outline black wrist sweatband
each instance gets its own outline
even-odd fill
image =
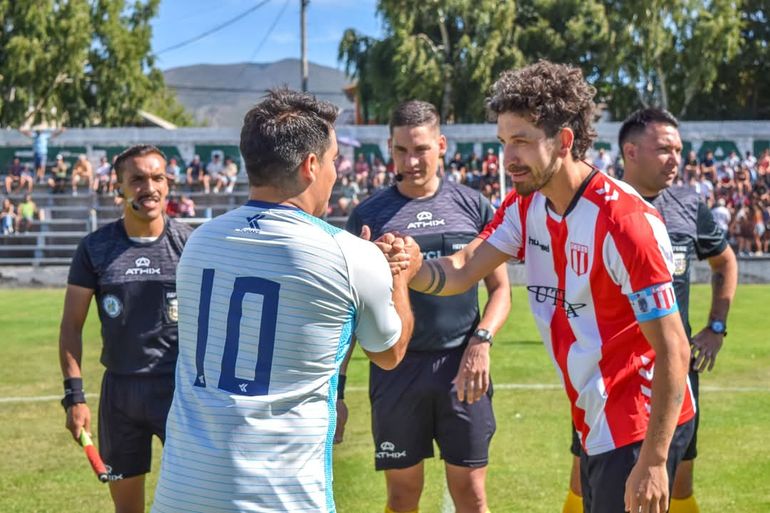
[[[338,394],[337,399],[340,400],[344,400],[344,393],[346,381],[346,376],[344,375],[339,375],[338,378],[338,388],[337,390]]]
[[[68,378],[64,380],[64,396],[61,403],[65,410],[70,407],[76,404],[86,403],[85,394],[83,388],[83,382],[82,378]]]

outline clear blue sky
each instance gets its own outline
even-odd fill
[[[166,48],[201,34],[258,4],[263,0],[162,0],[158,14],[153,23],[153,49],[158,57],[157,65],[161,69],[201,63],[271,62],[282,58],[300,58],[300,0],[269,0],[264,6],[238,19],[228,26],[206,37],[178,49],[162,52]],[[376,0],[310,0],[307,16],[308,42],[308,58],[312,62],[337,68],[337,46],[345,29],[351,27],[367,35],[381,36],[381,20],[375,16]],[[280,18],[260,49],[259,46],[280,13]]]

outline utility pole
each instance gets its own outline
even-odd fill
[[[307,48],[306,21],[306,10],[310,0],[300,0],[301,4],[301,13],[300,17],[301,29],[301,66],[302,88],[303,93],[308,91],[308,71]]]

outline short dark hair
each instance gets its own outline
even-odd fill
[[[113,168],[116,173],[118,182],[122,181],[122,173],[125,162],[133,158],[145,156],[151,154],[156,154],[162,158],[165,164],[167,160],[166,155],[156,146],[148,144],[137,144],[126,149],[117,155],[113,163]]]
[[[679,124],[677,120],[671,113],[664,109],[656,107],[649,107],[636,110],[623,121],[619,132],[618,141],[621,156],[623,153],[623,145],[630,138],[638,135],[644,132],[650,123],[661,123],[670,125],[678,129]]]
[[[331,143],[330,137],[338,114],[338,108],[329,102],[316,99],[313,95],[284,88],[270,90],[263,100],[251,109],[245,116],[241,132],[240,147],[250,184],[255,187],[268,185],[282,188],[292,183],[300,164],[312,153],[316,154],[320,159],[328,149]]]
[[[440,115],[436,107],[432,104],[428,102],[419,100],[411,100],[401,103],[395,107],[391,114],[389,122],[389,128],[391,135],[395,127],[410,127],[425,126],[438,127],[440,124]]]
[[[494,119],[501,113],[513,113],[528,116],[534,125],[545,132],[548,137],[553,137],[564,127],[570,128],[574,134],[574,140],[571,152],[574,159],[579,160],[584,158],[586,152],[591,146],[597,134],[592,125],[596,114],[596,108],[593,99],[597,90],[586,82],[580,69],[569,65],[552,63],[546,60],[541,60],[536,63],[517,70],[504,71],[492,87],[490,96],[487,100],[487,108]]]

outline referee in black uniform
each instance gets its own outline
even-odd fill
[[[191,228],[168,218],[164,214],[168,185],[165,173],[166,157],[157,147],[137,144],[117,156],[114,166],[120,187],[119,194],[124,198],[123,217],[86,236],[79,245],[70,267],[60,330],[60,363],[64,379],[65,394],[62,403],[66,411],[66,427],[77,441],[82,430],[91,431],[91,413],[86,404],[81,370],[82,330],[92,300],[95,296],[101,325],[102,343],[101,362],[106,367],[101,388],[99,414],[99,451],[109,471],[110,489],[116,513],[144,512],[144,474],[150,471],[152,434],[164,439],[166,418],[173,395],[178,336],[177,331],[176,267]]]

